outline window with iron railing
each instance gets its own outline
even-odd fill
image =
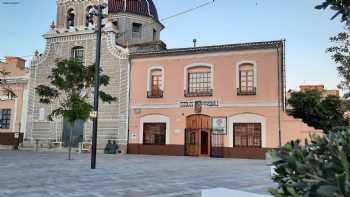
[[[145,123],[143,127],[143,144],[148,145],[165,145],[166,143],[166,124],[164,123]]]
[[[261,124],[259,123],[235,123],[233,126],[234,135],[233,138],[234,146],[239,147],[254,147],[261,148],[262,144],[261,143]]]
[[[161,72],[157,70],[151,74],[151,84],[150,91],[147,92],[147,97],[150,98],[162,98],[164,93],[163,94],[162,85],[162,75],[157,73]]]
[[[239,88],[237,88],[237,95],[256,95],[255,79],[253,66],[251,65],[244,65],[239,68]]]
[[[184,93],[186,97],[207,96],[211,96],[213,95],[213,91],[211,87],[211,72],[189,72],[188,75],[187,82],[188,80],[187,88]]]

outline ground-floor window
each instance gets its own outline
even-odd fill
[[[243,147],[261,147],[261,124],[259,123],[237,123],[233,124],[233,134],[234,132],[233,138],[234,146]]]
[[[0,109],[0,129],[8,129],[10,128],[11,114],[11,109]]]
[[[144,123],[143,132],[143,144],[150,145],[165,145],[166,143],[166,123]]]

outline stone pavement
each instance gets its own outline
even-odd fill
[[[63,153],[47,153],[0,151],[0,197],[114,197],[122,197],[126,196],[135,197],[149,196],[158,197],[201,196],[201,189],[220,188],[226,188],[263,194],[267,194],[267,189],[275,186],[270,179],[270,170],[265,161],[247,160],[202,158],[129,155],[107,155],[99,154],[97,158],[97,170],[90,170],[90,154],[73,154],[73,161],[66,160],[67,155]]]

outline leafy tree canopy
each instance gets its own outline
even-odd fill
[[[350,197],[350,131],[346,130],[336,132],[330,132],[324,136],[313,136],[311,142],[303,145],[298,141],[294,141],[284,146],[275,152],[274,153],[276,160],[273,164],[276,168],[276,173],[273,179],[278,185],[278,189],[271,189],[270,192],[277,197]]]
[[[335,96],[327,96],[326,98],[322,98],[321,93],[317,91],[310,91],[308,92],[293,92],[288,102],[292,108],[289,112],[289,114],[296,118],[299,118],[309,125],[321,130],[327,131],[335,128],[340,126],[344,126],[348,123],[343,119],[343,114],[346,110],[343,106],[343,101],[339,97]]]
[[[339,74],[342,79],[339,85],[339,88],[343,89],[345,92],[345,97],[349,97],[350,77],[350,43],[349,36],[348,32],[343,32],[336,35],[338,36],[333,37],[330,39],[335,45],[327,49],[327,52],[331,54],[332,58],[338,65],[337,69]]]
[[[2,93],[4,96],[8,96],[10,98],[16,98],[17,96],[15,92],[10,86],[7,82],[7,79],[6,79],[11,73],[5,70],[6,69],[1,69],[3,70],[0,70],[0,77],[1,75],[0,82],[0,86],[2,89]]]
[[[350,23],[350,1],[348,0],[327,0],[323,3],[315,7],[317,9],[327,9],[328,7],[333,10],[337,12],[336,13],[332,18],[332,20],[339,16],[341,16],[341,18],[343,22],[347,22],[348,26]]]
[[[56,67],[52,69],[52,73],[49,79],[51,80],[50,85],[40,85],[36,87],[36,91],[40,98],[40,102],[46,104],[50,104],[58,101],[58,108],[54,109],[47,117],[52,121],[54,117],[63,116],[68,121],[72,123],[77,120],[87,120],[93,110],[93,106],[89,103],[91,92],[95,85],[95,65],[85,66],[74,60],[64,60],[60,61],[57,61]],[[100,91],[100,99],[104,102],[110,103],[117,100],[115,98],[103,91]],[[108,86],[110,78],[106,75],[101,74],[100,79],[100,86]]]

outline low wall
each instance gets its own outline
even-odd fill
[[[16,138],[15,139],[15,134],[17,133],[9,132],[0,132],[0,145],[14,145],[18,144],[19,141],[20,144],[23,143],[23,133],[20,133],[19,138],[20,139]]]
[[[256,148],[238,147],[231,148],[229,147],[225,147],[223,153],[224,151],[224,158],[232,158],[251,159],[256,159],[265,160],[266,158],[266,152],[270,150],[271,149]]]
[[[128,154],[137,154],[154,155],[158,155],[177,156],[184,156],[184,146],[182,145],[152,145],[134,144],[128,144]]]
[[[227,147],[212,147],[211,152],[212,150],[212,157],[234,158],[249,159],[257,159],[266,160],[266,152],[271,149],[253,148],[237,147],[233,148]],[[185,149],[184,145],[154,145],[132,144],[128,144],[128,148],[127,153],[130,154],[138,154],[153,155],[176,156],[185,156]]]

